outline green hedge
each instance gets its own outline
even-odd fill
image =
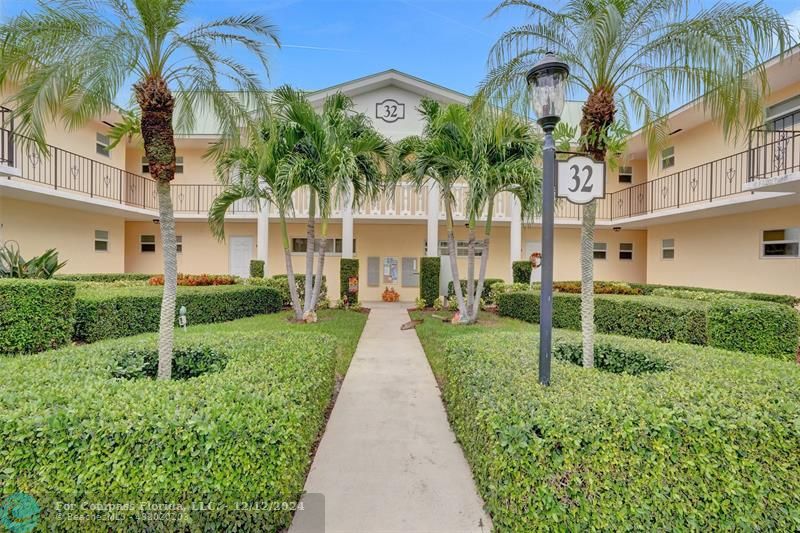
[[[103,339],[120,337],[158,330],[159,325],[162,287],[139,287],[104,290],[85,289],[78,292],[76,310],[75,339],[86,342],[93,342]],[[243,285],[199,287],[178,287],[176,309],[186,306],[188,323],[196,324],[226,321],[259,314],[276,312],[282,308],[281,295],[277,290],[266,286]]]
[[[41,509],[39,528],[44,531],[254,531],[275,532],[288,530],[293,513],[288,509],[257,509],[270,502],[295,502],[302,494],[316,439],[320,434],[335,382],[335,342],[331,337],[286,331],[278,334],[228,333],[196,333],[177,337],[176,347],[204,345],[230,357],[223,370],[183,381],[161,382],[150,379],[113,379],[110,370],[115,354],[128,350],[152,349],[156,344],[155,336],[113,341],[0,362],[0,455],[2,459],[0,500],[13,492],[24,492],[34,497]],[[73,504],[79,516],[88,504],[177,504],[185,506],[186,521],[153,521],[144,513],[122,509],[115,512],[119,520],[111,522],[69,520],[69,512],[59,516],[57,504],[63,509]],[[214,506],[211,510],[197,510],[201,503]]]
[[[793,364],[762,358],[742,358],[717,349],[598,335],[598,344],[642,353],[666,363],[670,369],[633,376],[587,369],[554,359],[550,388],[538,386],[537,337],[517,333],[462,335],[447,343],[442,378],[443,397],[454,430],[463,448],[496,531],[525,533],[549,530],[592,531],[666,531],[681,530],[798,531],[800,527],[800,474],[798,417],[800,413],[800,368]],[[580,335],[557,331],[556,342],[580,346]]]
[[[800,304],[800,297],[793,296],[752,292],[747,292],[697,287],[650,284],[644,284],[630,283],[631,287],[641,288],[647,296],[656,289],[664,289],[680,291],[689,291],[702,292],[731,294],[743,299],[757,300],[783,304],[793,306]]]
[[[76,288],[74,284],[60,281],[36,280],[2,279],[0,283],[0,354],[15,354],[36,352],[57,347],[67,343],[71,338],[74,324]]]
[[[505,281],[499,278],[485,278],[481,299],[482,297],[487,304],[493,303],[492,286],[497,283],[504,283]],[[454,286],[453,282],[451,280],[448,284],[448,298],[455,295]],[[460,282],[462,290],[462,295],[466,296],[467,284],[467,280],[461,280]],[[476,278],[475,283],[477,288],[477,280]]]
[[[708,335],[709,345],[725,349],[770,355],[794,360],[797,353],[798,341],[800,334],[800,323],[797,312],[786,305],[768,302],[724,299],[712,302],[708,312]]]
[[[88,282],[104,282],[127,281],[147,281],[156,274],[126,273],[91,273],[89,274],[58,274],[53,277],[56,279],[65,281]]]
[[[342,258],[340,261],[340,299],[347,297],[350,302],[358,302],[358,291],[354,294],[349,294],[348,289],[348,281],[350,277],[359,277],[359,259],[352,259]]]
[[[265,271],[265,260],[251,260],[249,266],[249,276],[252,278],[263,278]]]
[[[530,284],[531,269],[532,269],[530,261],[515,261],[512,263],[513,281],[515,283],[523,283]]]
[[[268,286],[278,291],[280,295],[283,307],[291,307],[292,304],[287,275],[283,274],[257,281],[254,279],[245,280],[247,284]],[[302,305],[305,292],[305,274],[295,274],[295,283],[297,287],[299,297]],[[320,300],[327,298],[327,284],[326,277],[322,276],[322,285],[320,291]]]
[[[425,301],[427,306],[432,306],[434,302],[439,296],[439,290],[441,263],[440,257],[422,257],[420,261],[420,297]]]
[[[701,302],[663,298],[638,296],[596,295],[595,300],[595,328],[599,332],[665,341],[676,341],[702,345],[707,343],[706,326],[706,305]],[[539,292],[525,291],[497,295],[498,314],[534,323],[539,323]],[[581,330],[580,295],[567,293],[555,293],[553,299],[553,327],[577,330]]]

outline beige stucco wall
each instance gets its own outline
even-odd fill
[[[111,272],[123,272],[125,268],[125,241],[124,220],[118,217],[108,216],[91,212],[0,197],[0,240],[15,240],[20,244],[22,256],[27,259],[54,247],[59,253],[59,260],[68,262],[61,273]],[[109,231],[109,240],[108,251],[98,252],[94,250],[94,230]]]
[[[648,252],[647,279],[649,283],[683,285],[738,290],[800,295],[800,258],[776,258],[762,259],[760,255],[761,231],[766,230],[800,226],[800,211],[795,207],[781,208],[649,227],[648,235]],[[671,260],[661,259],[661,243],[662,239],[675,239],[675,258]]]

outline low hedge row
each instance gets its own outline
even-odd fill
[[[777,303],[793,306],[800,304],[800,297],[795,296],[752,292],[735,291],[719,289],[715,289],[696,287],[649,284],[644,284],[630,283],[631,286],[642,290],[645,295],[649,295],[656,289],[665,289],[679,291],[687,291],[717,293],[723,293],[733,295],[739,298]]]
[[[271,502],[296,502],[302,493],[315,441],[322,427],[335,382],[335,343],[331,337],[289,332],[268,335],[247,333],[199,333],[177,338],[176,345],[206,346],[230,358],[222,370],[182,381],[161,382],[150,379],[114,379],[110,371],[116,353],[153,348],[156,338],[126,339],[70,348],[58,353],[0,360],[0,455],[3,459],[0,475],[0,500],[16,491],[31,495],[40,506],[39,529],[50,531],[126,530],[131,531],[285,531],[291,523],[292,509],[280,506],[265,508]],[[132,505],[110,509],[117,518],[114,522],[81,521],[73,518],[93,513],[91,505]],[[162,504],[174,519],[164,519]]]
[[[780,356],[790,359],[796,356],[800,331],[797,312],[789,306],[767,302],[746,300],[724,299],[712,302],[708,310],[708,337],[709,345],[724,349]]]
[[[432,306],[439,295],[441,261],[439,257],[422,257],[420,261],[420,296],[425,302],[427,306]]]
[[[74,300],[76,288],[74,284],[60,281],[36,280],[0,279],[0,354],[16,354],[36,352],[58,347],[67,343],[71,338],[74,324],[75,308]]]
[[[550,388],[537,385],[537,336],[516,333],[465,335],[447,342],[443,367],[442,394],[452,423],[497,532],[638,530],[647,531],[688,530],[797,531],[800,527],[800,431],[796,428],[800,410],[800,368],[793,364],[767,359],[742,358],[717,349],[598,335],[597,345],[639,352],[664,363],[670,368],[634,376],[587,369],[554,359]],[[557,331],[555,344],[569,343],[578,351],[580,335]]]
[[[101,290],[93,289],[83,289],[79,291],[76,301],[75,339],[84,342],[94,342],[102,339],[122,337],[158,330],[162,292],[162,287],[138,287],[131,289],[126,288]],[[210,287],[178,287],[176,307],[186,306],[188,323],[195,324],[227,321],[259,314],[278,312],[282,306],[280,291],[264,286],[235,285]]]
[[[154,274],[128,273],[94,273],[92,274],[56,274],[53,278],[64,281],[87,282],[104,282],[127,281],[148,281]]]
[[[489,304],[494,303],[492,291],[492,286],[498,283],[504,283],[505,281],[499,278],[486,278],[484,282],[481,298],[483,298],[485,302]],[[448,284],[448,298],[454,296],[455,296],[454,284],[451,280]],[[460,282],[462,291],[462,295],[466,298],[467,284],[467,280],[461,280]],[[477,278],[475,282],[477,289]]]

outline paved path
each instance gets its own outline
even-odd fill
[[[305,485],[309,507],[296,514],[290,533],[320,532],[319,526],[314,526],[313,493],[323,493],[325,500],[325,533],[442,532],[489,532],[491,527],[475,487],[469,467],[448,423],[436,382],[414,330],[400,331],[400,325],[409,320],[405,304],[367,304],[372,310],[343,384]]]

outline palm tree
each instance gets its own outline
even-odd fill
[[[274,27],[262,16],[232,16],[184,29],[192,15],[188,0],[40,0],[36,13],[24,12],[1,26],[2,44],[0,48],[0,84],[8,82],[20,88],[11,101],[19,131],[33,138],[43,150],[45,146],[45,125],[48,120],[61,120],[69,128],[76,128],[112,110],[124,87],[133,80],[133,94],[138,105],[139,121],[126,121],[141,133],[151,175],[157,182],[160,227],[162,239],[165,278],[159,333],[159,379],[170,379],[175,315],[177,271],[175,225],[169,187],[175,172],[174,126],[180,131],[191,131],[197,113],[215,113],[224,136],[233,136],[262,98],[258,77],[237,59],[220,53],[220,45],[231,45],[250,53],[266,68],[268,59],[264,39],[278,43]],[[222,83],[238,93],[224,92]]]
[[[769,90],[763,61],[777,50],[782,54],[791,41],[790,30],[784,18],[765,3],[718,3],[709,8],[693,11],[688,0],[572,0],[558,11],[530,0],[504,0],[492,14],[511,8],[523,8],[532,21],[506,31],[495,44],[490,55],[490,71],[482,87],[483,93],[524,105],[526,72],[538,58],[548,52],[555,52],[570,65],[569,82],[572,91],[589,95],[582,109],[580,146],[597,160],[605,160],[608,150],[609,129],[617,122],[643,124],[649,157],[652,162],[668,135],[666,115],[675,102],[702,96],[705,107],[721,124],[726,136],[736,135],[758,124],[762,120],[764,94]],[[583,208],[581,241],[583,365],[593,367],[594,341],[593,250],[596,204],[592,202]]]
[[[287,227],[287,214],[293,211],[292,194],[301,184],[285,171],[285,159],[299,143],[298,131],[270,112],[257,129],[252,130],[243,146],[222,147],[217,159],[217,177],[225,186],[223,190],[214,200],[209,211],[209,223],[213,234],[220,239],[224,239],[225,217],[229,208],[239,201],[249,201],[257,208],[274,205],[279,216],[288,282],[295,319],[299,321],[303,316],[303,309],[300,302],[292,263],[290,244]]]
[[[507,193],[515,195],[520,202],[524,217],[532,216],[541,200],[541,185],[539,172],[533,164],[533,159],[539,151],[540,143],[528,123],[506,110],[497,110],[487,107],[483,101],[477,99],[470,107],[454,104],[443,107],[435,101],[423,99],[420,110],[425,121],[423,136],[406,138],[397,145],[395,178],[410,176],[419,190],[430,181],[438,184],[445,208],[451,271],[462,323],[474,323],[478,318],[480,299],[485,281],[494,212],[494,204],[498,194]],[[460,180],[470,186],[466,209],[469,235],[467,263],[466,300],[462,292],[456,256],[453,215],[454,187]],[[478,221],[485,216],[484,237],[480,243],[477,239]],[[481,259],[477,281],[475,277],[475,255],[479,250]]]
[[[369,120],[363,113],[355,113],[352,100],[339,92],[324,99],[321,111],[317,112],[302,93],[288,86],[277,88],[274,95],[275,111],[298,139],[280,165],[280,172],[293,183],[306,186],[309,191],[309,210],[307,224],[306,270],[303,317],[316,309],[322,283],[329,220],[336,202],[350,201],[355,208],[382,192],[389,154],[390,143],[373,128]],[[315,233],[318,206],[319,211],[321,238],[317,240]],[[314,262],[317,258],[316,278],[314,274]]]

